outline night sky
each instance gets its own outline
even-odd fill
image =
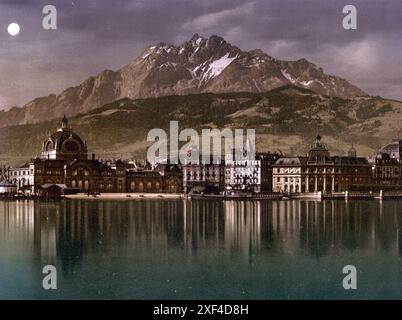
[[[223,37],[229,42],[244,50],[259,48],[275,58],[294,60],[303,57],[324,68],[325,72],[345,78],[371,95],[381,95],[388,98],[402,99],[402,0],[363,0],[359,1],[323,0],[260,0],[250,2],[234,0],[78,0],[71,1],[51,0],[0,0],[0,109],[16,105],[21,106],[36,97],[56,93],[106,69],[116,70],[132,61],[149,45],[161,42],[179,44],[191,38],[194,32],[206,37],[215,34]],[[58,29],[50,31],[42,30],[42,7],[47,4],[54,4],[58,10]],[[358,13],[358,30],[347,30],[342,29],[342,7],[348,4],[356,5]],[[7,27],[12,21],[21,25],[21,33],[13,37],[8,34]]]

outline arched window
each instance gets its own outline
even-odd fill
[[[178,192],[178,186],[176,182],[177,181],[172,181],[171,183],[170,181],[169,188],[169,192],[174,193]]]
[[[52,141],[48,141],[46,144],[45,150],[48,151],[50,151],[54,149],[53,143]]]

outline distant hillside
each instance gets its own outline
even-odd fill
[[[71,119],[74,130],[86,139],[90,150],[105,158],[145,158],[146,136],[151,128],[163,128],[168,130],[170,120],[179,120],[180,129],[189,128],[255,128],[257,132],[257,149],[262,150],[280,150],[285,153],[296,154],[305,154],[318,129],[334,154],[344,154],[353,142],[360,156],[369,155],[396,136],[402,122],[402,103],[377,97],[367,97],[346,99],[318,95],[309,90],[291,86],[287,86],[264,93],[199,94],[184,96],[173,96],[135,100],[125,99],[119,100],[85,114],[79,115]],[[56,129],[59,123],[59,119],[37,124],[13,126],[0,129],[0,137],[1,161],[8,163],[21,163],[40,152],[42,143],[48,132]]]
[[[117,71],[106,70],[74,87],[68,88],[58,95],[53,94],[35,99],[21,108],[13,108],[8,111],[0,111],[0,127],[12,125],[36,123],[43,121],[62,117],[65,113],[69,116],[87,112],[122,98],[138,99],[143,98],[204,93],[251,92],[255,93],[268,91],[289,84],[308,89],[320,94],[336,97],[349,98],[360,96],[367,96],[365,92],[341,78],[326,74],[323,69],[304,59],[293,61],[284,61],[273,58],[260,50],[244,51],[229,43],[219,36],[213,36],[205,38],[195,34],[191,39],[178,46],[162,43],[147,47],[141,56]]]

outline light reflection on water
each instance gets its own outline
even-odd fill
[[[286,201],[260,202],[157,200],[119,201],[68,200],[58,203],[48,203],[29,201],[0,202],[0,298],[43,298],[204,299],[247,299],[362,298],[402,298],[402,236],[402,201]],[[49,264],[57,265],[59,276],[58,290],[51,292],[41,289],[41,268]],[[354,264],[358,270],[358,291],[345,291],[342,287],[342,267],[348,264]]]

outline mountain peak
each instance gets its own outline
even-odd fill
[[[146,48],[140,56],[129,64],[117,71],[106,70],[88,79],[78,86],[67,89],[57,96],[53,95],[43,98],[38,98],[25,105],[14,121],[9,121],[10,117],[7,112],[0,114],[0,126],[27,123],[32,123],[48,119],[50,113],[55,118],[62,117],[65,113],[70,116],[89,111],[122,98],[136,99],[174,95],[183,95],[200,93],[259,92],[269,91],[283,86],[292,85],[323,95],[347,98],[366,95],[362,90],[340,78],[325,74],[323,70],[307,60],[303,58],[296,61],[283,61],[272,58],[260,49],[245,52],[229,43],[223,38],[217,35],[212,35],[207,38],[195,33],[189,40],[177,46],[163,42]]]
[[[196,41],[200,39],[202,40],[206,39],[204,38],[197,33],[196,33],[191,37],[190,41]]]

